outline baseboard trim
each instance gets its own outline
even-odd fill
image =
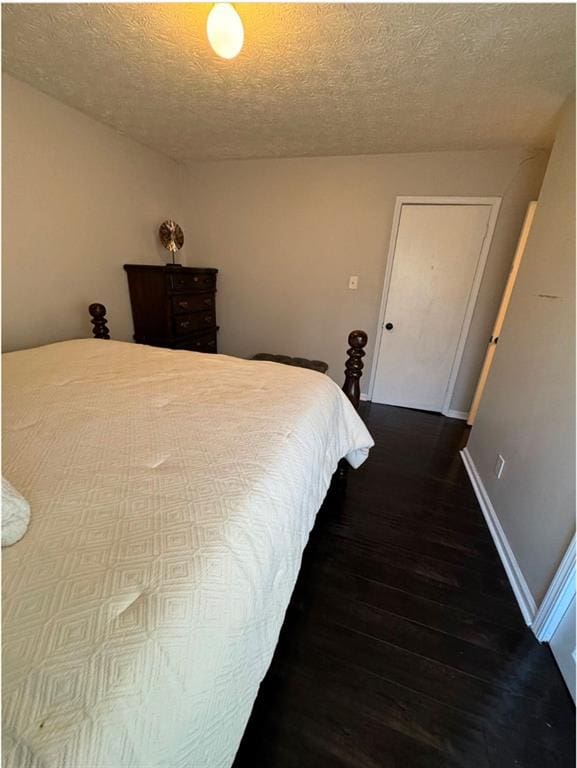
[[[462,420],[467,421],[468,416],[468,412],[455,410],[454,409],[450,409],[442,413],[447,417]]]
[[[461,452],[461,456],[486,522],[495,544],[526,624],[531,627],[537,611],[537,606],[527,584],[509,543],[468,449],[464,448]]]
[[[463,421],[467,421],[469,412],[462,411],[450,409],[441,413],[448,418],[458,419]],[[360,401],[370,401],[371,399],[369,395],[361,392],[360,397]]]
[[[539,642],[546,642],[550,641],[576,592],[575,586],[576,570],[576,540],[574,536],[540,605],[533,622],[532,628]]]

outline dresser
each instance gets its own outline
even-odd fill
[[[215,301],[217,269],[164,266],[134,265],[126,264],[124,268],[127,274],[134,326],[134,340],[139,343],[168,348],[217,353],[217,330]]]

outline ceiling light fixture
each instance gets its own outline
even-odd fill
[[[231,3],[215,3],[207,18],[207,36],[211,46],[217,55],[225,59],[233,59],[239,54],[242,48],[244,39],[244,30],[241,18]]]

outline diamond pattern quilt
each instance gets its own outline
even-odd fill
[[[3,355],[3,447],[5,476],[31,503],[31,523],[23,539],[3,552],[3,768],[216,768],[231,766],[261,681],[269,665],[300,566],[303,549],[340,457],[358,467],[374,442],[350,403],[329,376],[278,364],[99,340],[76,340]]]

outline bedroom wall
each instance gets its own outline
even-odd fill
[[[331,375],[341,383],[347,333],[357,327],[369,332],[364,383],[364,392],[368,386],[395,199],[397,195],[442,195],[503,196],[502,206],[451,407],[459,412],[468,410],[528,202],[537,197],[549,153],[518,148],[498,151],[448,152],[371,156],[200,162],[181,168],[183,215],[190,265],[208,265],[220,268],[218,302],[221,352],[243,356],[265,351],[320,358],[329,362]],[[349,275],[359,275],[357,292],[346,289]]]
[[[5,74],[2,79],[3,177],[2,215],[3,349],[8,351],[75,337],[88,336],[90,327],[86,307],[95,300],[107,304],[111,329],[115,339],[132,339],[132,327],[126,278],[121,265],[128,262],[163,263],[162,248],[158,242],[157,227],[167,216],[177,217],[177,164],[170,160]]]
[[[530,591],[537,604],[541,601],[575,531],[575,125],[575,99],[566,107],[547,169],[533,225],[505,323],[499,341],[492,370],[469,442],[468,449]],[[498,453],[507,460],[502,476],[498,481],[493,471]]]

